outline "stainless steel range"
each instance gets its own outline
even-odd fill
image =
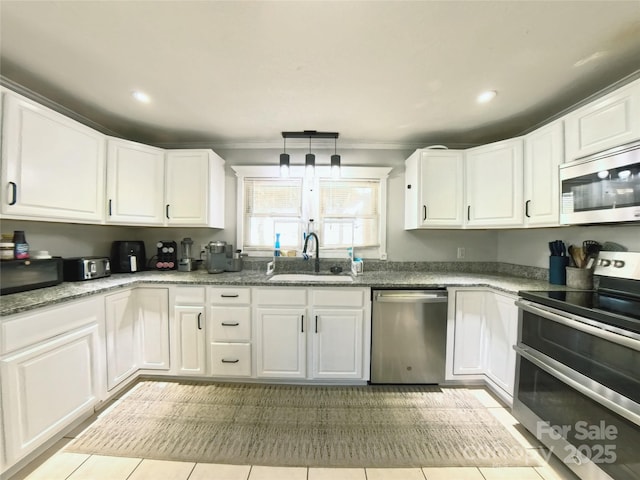
[[[598,289],[589,291],[520,291],[519,314],[516,384],[513,413],[518,420],[582,479],[640,480],[640,252],[601,252],[595,270],[599,280]]]

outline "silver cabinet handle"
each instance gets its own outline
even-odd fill
[[[387,293],[377,292],[375,296],[375,301],[381,303],[442,303],[447,302],[448,298],[447,292],[421,293]]]
[[[221,325],[224,326],[239,326],[239,322],[231,323],[226,322],[222,322]]]

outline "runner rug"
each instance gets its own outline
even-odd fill
[[[477,399],[465,388],[441,388],[430,386],[308,386],[150,381],[142,381],[128,392],[64,449],[72,452],[194,462],[280,466],[343,467],[512,466],[540,466],[539,461],[523,448]]]

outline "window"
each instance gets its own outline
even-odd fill
[[[238,176],[238,248],[252,255],[272,255],[277,233],[282,250],[302,250],[304,233],[313,230],[319,235],[321,253],[326,257],[345,257],[348,248],[353,246],[356,256],[368,258],[386,258],[386,177],[391,168],[369,167],[343,167],[341,179],[332,179],[323,167],[316,167],[316,178],[304,177],[303,167],[291,167],[291,178],[279,178],[277,167],[233,166]]]

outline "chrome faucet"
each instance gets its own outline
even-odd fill
[[[311,232],[306,236],[303,248],[303,257],[305,253],[306,254],[309,238],[313,236],[315,239],[315,250],[314,271],[318,274],[320,270],[319,247],[319,241],[318,237],[315,232]]]

